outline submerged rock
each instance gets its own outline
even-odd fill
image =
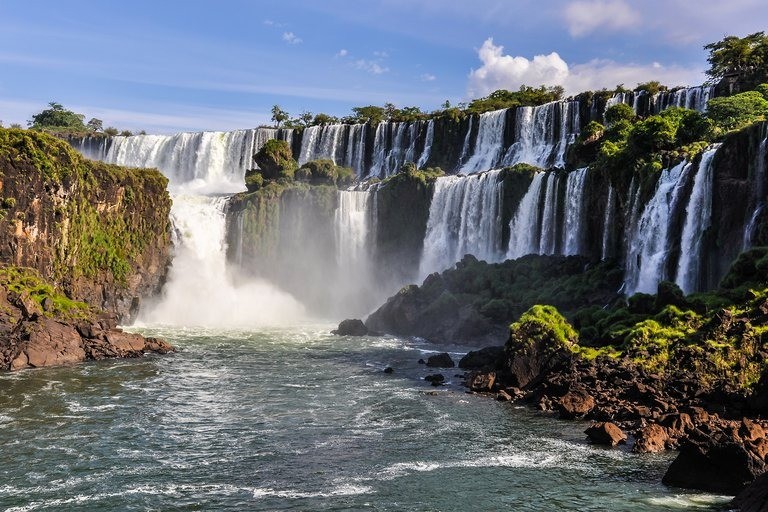
[[[431,374],[433,375],[428,375],[423,379],[428,382],[429,382],[434,386],[439,386],[443,384],[445,380],[445,377],[441,374]]]
[[[369,332],[364,323],[359,319],[346,319],[340,323],[337,329],[330,332],[333,334],[343,336],[366,336]]]

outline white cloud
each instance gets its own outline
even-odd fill
[[[503,47],[494,45],[493,38],[488,38],[477,53],[483,64],[480,68],[470,71],[468,91],[471,97],[477,97],[484,96],[497,89],[517,89],[521,85],[561,85],[567,77],[569,72],[567,63],[555,52],[548,55],[539,55],[530,60],[524,57],[515,57],[503,54]]]
[[[638,83],[655,79],[670,86],[683,85],[698,85],[705,79],[699,68],[686,68],[678,66],[664,66],[658,62],[646,64],[627,64],[606,60],[594,60],[584,63],[570,65],[555,52],[548,55],[539,55],[530,59],[520,56],[504,55],[502,46],[493,45],[493,40],[489,38],[478,51],[478,55],[483,65],[469,74],[468,93],[470,98],[482,97],[498,89],[518,90],[521,85],[537,86],[541,85],[552,86],[558,85],[563,86],[568,94],[574,94],[587,90],[595,90],[603,88],[612,88],[619,84],[624,84],[628,87],[633,87]]]
[[[389,56],[389,54],[385,51],[375,51],[373,52],[374,56],[375,56],[379,58],[388,58]]]
[[[299,44],[303,42],[303,40],[295,35],[293,32],[284,32],[282,36],[282,39],[289,44],[296,45],[294,44]]]
[[[421,75],[420,76],[421,81],[426,82],[436,81],[436,76],[432,74],[428,73],[425,73]]]
[[[371,60],[360,59],[355,62],[355,68],[366,71],[372,74],[379,75],[388,72],[390,68],[382,66],[379,62]]]
[[[344,49],[342,49],[334,56],[341,58],[343,58],[349,55],[349,54],[348,50]]]
[[[616,31],[632,27],[641,23],[642,19],[640,13],[634,9],[624,0],[576,0],[566,6],[563,15],[568,26],[570,34],[575,37],[580,37],[599,30]]]

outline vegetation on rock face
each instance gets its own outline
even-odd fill
[[[103,129],[103,120],[96,118],[92,118],[86,123],[84,123],[85,115],[77,113],[63,107],[60,103],[54,102],[50,102],[47,108],[32,116],[32,119],[28,123],[29,128],[33,130],[44,131],[62,136],[69,136],[73,135],[86,136],[91,136],[101,134],[108,136],[116,136],[119,132],[116,128],[110,127]],[[124,130],[121,135],[128,136],[132,135],[131,131]],[[10,128],[22,128],[17,125]]]
[[[259,169],[254,171],[250,171],[246,177],[256,172],[262,175],[265,180],[284,180],[291,181],[294,177],[294,173],[298,166],[293,157],[290,145],[286,141],[273,139],[266,142],[258,152],[252,157]]]
[[[355,178],[354,169],[338,166],[331,160],[323,159],[308,162],[301,166],[295,173],[295,179],[301,181],[306,181],[312,184],[319,184],[345,186],[351,185]]]
[[[8,212],[0,222],[0,236],[15,240],[14,247],[21,245],[23,249],[0,249],[0,255],[6,260],[33,266],[72,296],[78,296],[82,278],[91,279],[116,289],[126,287],[128,278],[157,251],[167,250],[170,243],[170,227],[168,218],[170,199],[166,192],[167,180],[159,171],[148,169],[130,169],[85,159],[65,142],[42,132],[30,130],[0,129],[0,169],[5,177],[3,185],[4,198],[3,205]],[[93,299],[97,301],[99,293],[95,293]]]
[[[519,317],[519,319],[510,325],[510,337],[507,343],[508,348],[526,347],[531,345],[544,343],[552,345],[552,350],[563,348],[569,351],[573,351],[577,348],[578,334],[557,309],[552,306],[535,305]]]
[[[4,288],[6,292],[18,294],[22,300],[29,298],[35,302],[44,316],[71,320],[90,319],[94,313],[91,307],[83,302],[71,300],[59,290],[42,278],[38,272],[31,268],[3,265],[0,269],[0,287]]]
[[[709,101],[707,114],[721,133],[741,129],[753,123],[764,120],[768,117],[768,99],[758,91],[750,91],[727,97],[714,98]]]

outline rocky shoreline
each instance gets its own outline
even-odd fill
[[[118,328],[116,315],[99,310],[84,303],[72,301],[43,280],[33,269],[18,267],[0,267],[0,369],[13,370],[67,365],[85,361],[112,358],[139,357],[147,353],[165,354],[174,351],[173,347],[164,340],[125,332]]]

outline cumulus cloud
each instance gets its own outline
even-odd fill
[[[555,51],[548,55],[538,55],[531,60],[519,56],[515,57],[503,54],[503,46],[494,46],[493,39],[489,37],[477,52],[483,66],[470,72],[468,92],[471,97],[477,97],[484,96],[497,89],[517,89],[521,84],[551,85],[561,85],[568,76],[569,70],[568,65]]]
[[[334,56],[341,58],[348,56],[349,54],[348,50],[344,49],[342,49]]]
[[[436,76],[432,74],[428,73],[425,73],[421,75],[420,76],[421,81],[426,82],[436,81]]]
[[[366,71],[372,74],[379,75],[388,72],[389,68],[381,65],[379,62],[372,60],[358,59],[360,60],[355,61],[355,68]]]
[[[558,85],[563,86],[568,94],[575,94],[579,92],[604,88],[612,88],[619,84],[632,87],[639,83],[651,80],[657,80],[670,86],[683,85],[696,85],[702,83],[704,76],[700,69],[693,69],[676,66],[664,66],[657,62],[646,64],[625,64],[607,60],[594,60],[584,63],[570,65],[556,53],[535,56],[531,59],[520,56],[505,55],[503,47],[495,45],[490,37],[477,52],[483,66],[469,73],[468,88],[468,96],[472,98],[481,97],[499,89],[517,90],[522,85],[537,86],[541,85],[552,86]]]
[[[575,37],[581,37],[597,30],[614,31],[625,29],[638,25],[642,21],[640,13],[634,9],[624,0],[576,0],[566,6],[563,15],[571,35]]]
[[[299,44],[303,42],[303,40],[295,35],[293,32],[284,32],[282,36],[282,39],[289,44],[296,45],[294,44]]]

